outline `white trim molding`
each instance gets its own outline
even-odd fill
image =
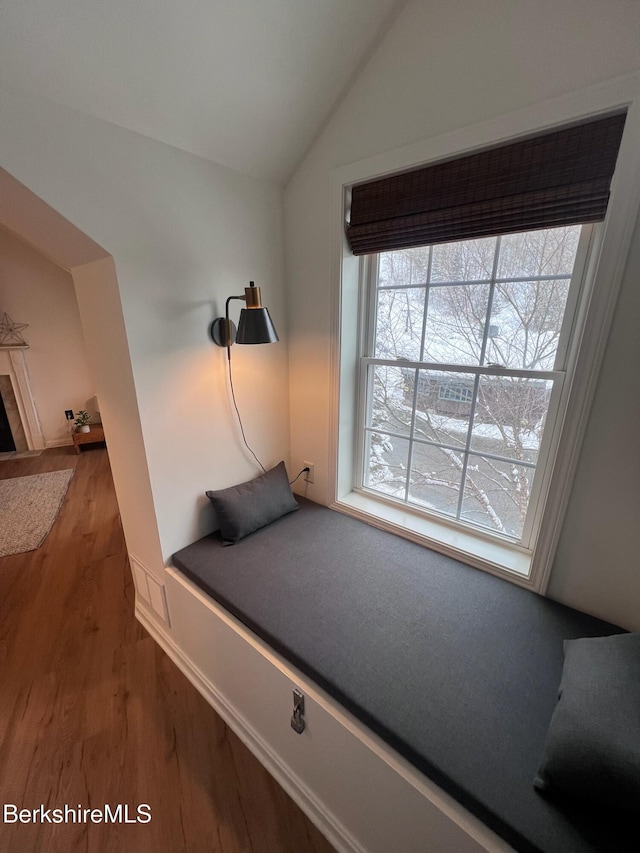
[[[136,613],[143,608],[166,625],[170,626],[169,612],[165,587],[143,563],[140,559],[129,553],[129,559],[136,592]]]
[[[31,386],[25,352],[28,347],[22,346],[1,346],[0,351],[0,373],[7,369],[10,376],[28,447],[28,450],[45,450],[45,442]],[[6,359],[2,354],[6,352]]]
[[[560,434],[555,437],[558,448],[542,513],[540,532],[532,556],[529,583],[540,594],[546,591],[572,487],[573,480],[627,258],[640,203],[640,71],[598,85],[336,169],[331,173],[332,261],[332,288],[331,369],[332,383],[330,449],[332,464],[330,489],[337,509],[353,487],[353,476],[346,470],[353,461],[356,412],[352,403],[355,384],[355,349],[341,335],[341,329],[354,329],[358,321],[359,264],[346,243],[344,223],[345,205],[353,184],[449,158],[600,115],[627,109],[627,117],[617,162],[606,219],[599,230],[599,240],[590,255],[587,276],[592,282],[577,353],[566,413]]]

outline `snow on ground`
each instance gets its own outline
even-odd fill
[[[514,429],[506,424],[501,429],[495,424],[475,422],[473,429],[474,437],[497,441],[503,443],[506,439],[507,446],[515,446]],[[428,419],[418,412],[418,417],[426,422],[430,422],[433,427],[441,431],[466,435],[468,428],[468,421],[440,415],[430,415]],[[523,431],[519,434],[522,447],[536,451],[539,449],[540,437],[535,431]]]

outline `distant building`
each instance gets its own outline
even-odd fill
[[[518,424],[522,426],[534,427],[544,417],[548,408],[550,388],[544,380],[496,376],[484,376],[480,381],[476,406],[476,420],[483,423]],[[474,379],[470,377],[434,372],[425,373],[419,372],[416,408],[422,411],[455,418],[468,419],[472,411],[474,387]],[[415,371],[403,368],[405,402],[411,405],[414,393]]]

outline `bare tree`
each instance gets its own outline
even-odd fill
[[[456,515],[462,488],[464,492],[460,505],[462,517],[512,535],[520,535],[527,511],[534,471],[552,385],[545,380],[528,377],[464,373],[464,365],[547,371],[553,370],[580,228],[571,227],[387,253],[381,256],[377,301],[375,358],[461,365],[459,370],[450,372],[402,367],[376,366],[373,381],[368,482],[373,488]],[[412,459],[408,458],[409,434],[414,436]],[[470,437],[470,453],[465,449]]]

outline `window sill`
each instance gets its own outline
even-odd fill
[[[412,512],[408,509],[390,505],[362,492],[353,491],[332,503],[331,508],[360,519],[378,527],[445,554],[475,567],[506,578],[523,586],[530,586],[529,577],[533,553],[512,544],[488,539],[467,530],[456,529],[438,521]]]

